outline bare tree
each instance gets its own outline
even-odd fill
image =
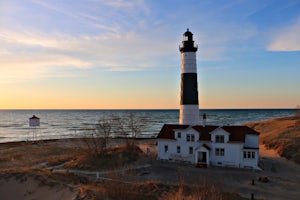
[[[126,145],[129,146],[134,146],[136,138],[139,136],[143,129],[147,125],[148,121],[146,117],[141,115],[140,116],[135,113],[131,112],[130,113],[123,116],[118,116],[120,117],[115,118],[116,127],[117,131],[116,132],[120,133],[122,136],[126,138]]]
[[[131,134],[131,138],[136,139],[142,131],[144,127],[145,129],[146,123],[147,121],[145,116],[138,116],[134,113],[129,113],[128,120],[128,126]]]
[[[94,128],[90,130],[90,134],[85,138],[83,140],[87,146],[89,151],[94,153],[96,155],[102,154],[109,146],[109,141],[113,134],[116,136],[120,136],[125,138],[126,144],[127,147],[131,147],[135,146],[135,140],[140,134],[148,123],[147,117],[143,115],[138,115],[135,113],[129,113],[124,115],[116,116],[112,115],[99,119]]]
[[[111,134],[112,126],[112,116],[111,118],[107,118],[103,117],[102,119],[98,120],[98,122],[95,126],[96,134],[98,139],[99,137],[100,141],[100,146],[102,151],[107,148],[109,140]]]
[[[84,142],[85,142],[89,150],[90,151],[97,155],[98,155],[104,152],[104,150],[108,147],[109,143],[109,138],[111,137],[112,129],[112,125],[113,117],[111,116],[109,117],[103,117],[100,119],[99,119],[94,128],[90,130],[91,132],[88,136],[87,138],[84,138]]]

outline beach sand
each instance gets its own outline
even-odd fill
[[[22,179],[17,179],[13,176],[9,177],[0,179],[0,198],[3,200],[29,200],[36,199],[51,200],[55,199],[56,200],[75,199],[77,194],[72,189],[65,186],[59,184],[55,184],[51,186],[47,185],[43,185],[39,180],[37,180],[30,176],[26,177],[25,175]]]

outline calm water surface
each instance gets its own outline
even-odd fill
[[[84,136],[91,133],[90,129],[94,128],[95,123],[104,116],[112,116],[110,115],[124,116],[132,112],[136,114],[136,116],[147,117],[148,121],[147,125],[141,134],[141,136],[156,136],[164,123],[178,123],[179,115],[179,110],[0,110],[0,143],[11,141],[24,141],[32,138],[33,131],[29,126],[29,118],[33,115],[40,117],[40,127],[36,131],[38,139],[71,138]],[[207,118],[207,124],[216,125],[237,125],[255,121],[259,121],[283,116],[287,116],[295,114],[295,109],[208,109],[204,110],[200,110],[200,115],[206,112]]]

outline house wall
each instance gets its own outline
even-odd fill
[[[220,128],[218,128],[211,133],[211,137],[212,141],[211,146],[211,164],[213,165],[220,166],[241,167],[241,161],[242,163],[241,156],[243,147],[243,143],[238,143],[228,142],[229,140],[229,136],[230,134],[224,130]],[[216,135],[219,135],[224,136],[224,143],[216,143]],[[219,149],[224,149],[224,155],[216,155],[216,151],[217,147]]]
[[[211,154],[211,164],[213,165],[220,166],[239,167],[240,167],[241,159],[241,153],[243,146],[243,144],[241,143],[222,143],[224,144],[218,143],[212,143]],[[216,155],[216,148],[223,148],[224,150],[224,154],[223,156],[219,155]]]
[[[158,159],[185,161],[193,163],[195,163],[195,155],[194,157],[195,150],[199,145],[199,133],[195,130],[191,128],[189,128],[185,130],[175,130],[175,140],[158,139]],[[168,152],[165,152],[165,145],[168,145]],[[180,153],[177,153],[177,146],[180,146]],[[190,148],[191,146],[193,150],[193,154],[190,154]],[[187,135],[191,136],[190,137],[190,141],[187,141]],[[180,132],[181,136],[182,137],[178,138],[178,134]],[[192,135],[194,135],[194,141],[192,141]]]
[[[158,159],[163,159],[168,160],[170,157],[171,152],[175,152],[174,148],[176,148],[174,144],[175,142],[174,140],[162,139],[158,139],[157,141],[158,143],[157,147]],[[165,145],[168,145],[168,150],[166,153],[165,150]]]
[[[245,147],[247,147],[258,148],[259,146],[259,136],[257,135],[246,135],[245,140]]]
[[[199,141],[199,134],[195,129],[190,128],[183,130],[175,130],[175,140],[165,139],[158,139],[158,159],[170,160],[175,161],[185,161],[193,163],[197,163],[197,153],[201,147],[205,144],[210,148],[209,155],[210,165],[220,166],[237,167],[248,167],[257,168],[259,157],[259,149],[251,149],[254,148],[258,148],[258,136],[252,135],[247,135],[245,144],[242,142],[228,142],[229,138],[229,133],[224,130],[219,128],[211,132],[211,141]],[[255,158],[244,158],[244,151],[249,152],[255,152]],[[224,143],[216,143],[215,141],[216,135],[224,135]],[[216,155],[216,148],[220,149],[224,149],[224,155]],[[193,147],[193,154],[190,154],[189,147]],[[165,145],[168,145],[168,152],[165,152]],[[180,153],[177,153],[177,146],[180,146]],[[190,136],[190,141],[187,141],[187,137],[188,133]],[[178,137],[178,132],[182,133],[179,139]],[[191,135],[194,135],[194,141],[191,141],[192,139]],[[245,149],[246,144],[248,148]]]
[[[243,149],[241,157],[242,157],[241,167],[250,168],[254,168],[254,169],[258,168],[259,154],[259,149]],[[252,154],[253,151],[255,153],[255,157],[254,159],[252,158],[244,158],[244,152],[248,153],[249,151]]]
[[[211,132],[211,139],[212,143],[215,143],[216,141],[216,137],[214,136],[219,135],[223,135],[224,137],[224,143],[227,143],[229,140],[229,133],[224,130],[220,128],[219,128],[215,129],[215,130]]]

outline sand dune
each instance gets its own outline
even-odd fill
[[[260,122],[248,123],[246,125],[254,129],[260,133],[260,140],[261,144],[264,144],[267,149],[272,149],[276,150],[279,155],[286,158],[294,161],[300,165],[300,116],[288,116],[290,117],[285,117],[268,120]]]
[[[65,186],[59,184],[55,184],[51,186],[43,184],[38,180],[32,177],[28,176],[24,176],[20,179],[18,179],[14,176],[9,177],[0,179],[0,199],[5,200],[30,200],[34,199],[53,200],[53,199],[58,200],[74,199],[76,197],[76,193],[69,188]]]

